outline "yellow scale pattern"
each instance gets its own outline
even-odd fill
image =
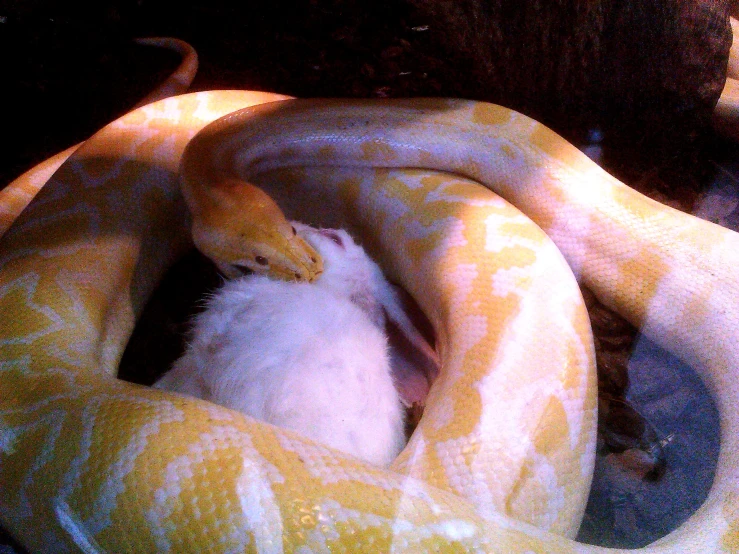
[[[568,143],[535,121],[499,106],[455,100],[338,101],[286,101],[279,95],[241,91],[212,91],[176,97],[138,109],[12,183],[0,196],[0,311],[0,520],[30,549],[43,552],[365,551],[600,552],[571,541],[584,510],[592,467],[595,430],[595,385],[592,339],[574,274],[669,349],[696,366],[716,396],[721,415],[722,447],[715,483],[703,508],[678,530],[646,549],[651,552],[736,551],[739,547],[737,479],[739,475],[739,383],[736,378],[739,311],[739,235],[644,199],[605,173]],[[218,187],[214,174],[244,178],[263,186],[290,216],[310,222],[349,227],[419,303],[434,325],[443,366],[421,423],[405,450],[388,470],[377,469],[289,433],[205,402],[117,381],[116,365],[141,307],[166,268],[190,245],[187,210],[178,189],[178,169],[187,143],[184,186]]]

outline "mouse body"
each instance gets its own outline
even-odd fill
[[[298,233],[318,251],[324,260],[324,271],[313,283],[283,281],[260,275],[250,275],[229,281],[209,299],[206,310],[196,317],[186,352],[154,386],[159,388],[203,398],[272,424],[295,431],[316,441],[380,466],[388,466],[405,445],[404,425],[405,411],[393,376],[385,327],[386,313],[413,340],[420,340],[411,324],[396,314],[403,312],[397,297],[378,266],[344,230],[318,229],[293,222]]]

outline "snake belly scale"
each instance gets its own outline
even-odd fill
[[[624,186],[547,128],[516,112],[488,104],[453,100],[289,100],[262,92],[214,91],[181,96],[142,107],[111,124],[77,148],[0,240],[0,302],[6,323],[0,331],[0,517],[28,548],[40,551],[340,551],[378,551],[587,552],[604,550],[571,542],[587,498],[595,434],[595,385],[592,340],[573,274],[662,345],[695,366],[714,393],[720,410],[722,447],[714,485],[704,506],[676,531],[644,550],[655,552],[738,550],[739,395],[736,330],[739,322],[739,235],[648,200]],[[178,191],[178,168],[187,143],[207,124],[223,116],[190,143],[183,163],[184,187],[217,187],[222,176],[255,181],[295,215],[308,218],[324,205],[337,207],[332,216],[352,226],[390,275],[410,291],[435,325],[442,367],[420,426],[392,468],[383,471],[211,404],[115,380],[116,365],[141,306],[168,264],[190,245],[185,205]],[[280,198],[285,189],[316,192]],[[29,176],[11,184],[11,190],[27,185]]]

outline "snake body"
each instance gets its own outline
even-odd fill
[[[699,371],[715,396],[720,410],[722,445],[714,484],[703,507],[677,530],[644,550],[652,552],[739,551],[739,340],[739,235],[646,199],[614,179],[548,128],[516,112],[495,105],[457,100],[298,101],[264,93],[217,91],[175,97],[135,110],[92,136],[63,164],[0,240],[0,299],[5,321],[0,330],[0,521],[29,548],[40,551],[377,551],[586,552],[603,550],[571,542],[582,515],[592,468],[595,431],[595,385],[592,338],[573,273],[610,305]],[[182,166],[187,200],[233,179],[260,184],[292,217],[329,224],[349,224],[390,275],[408,289],[434,324],[442,366],[420,425],[406,449],[388,470],[380,470],[280,430],[204,402],[117,381],[116,364],[143,303],[162,272],[189,244],[186,210],[177,186],[181,155],[190,141]],[[238,226],[218,240],[237,242]],[[205,223],[217,231],[221,222],[216,216]]]

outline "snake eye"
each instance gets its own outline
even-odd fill
[[[258,255],[255,258],[256,263],[257,263],[260,265],[264,266],[268,265],[268,259],[262,256]]]

